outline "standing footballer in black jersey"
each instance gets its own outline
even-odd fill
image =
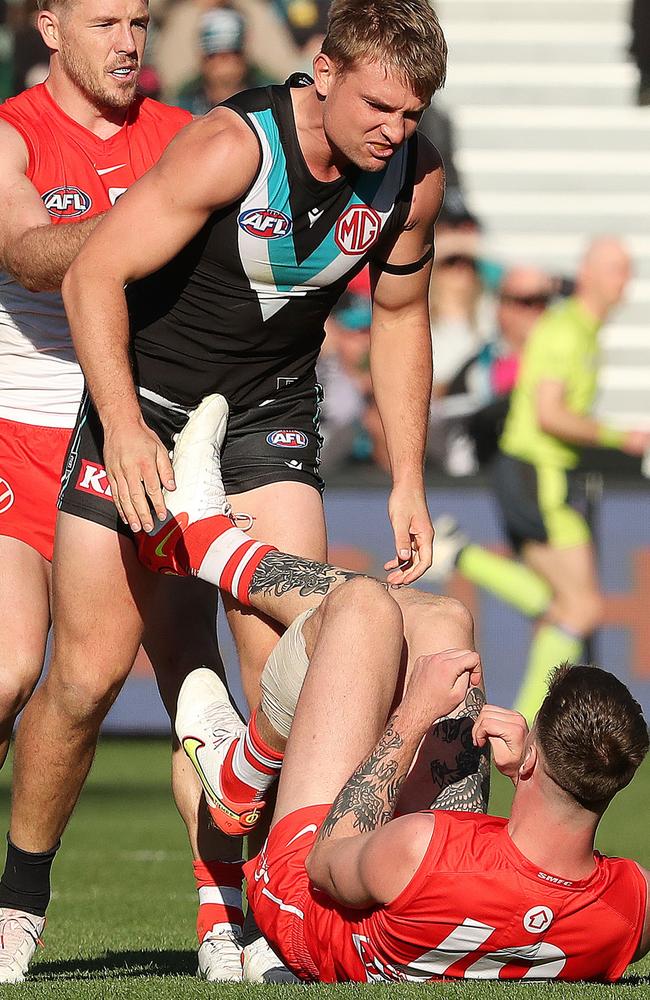
[[[22,721],[24,758],[17,767],[13,812],[48,848],[64,828],[85,776],[100,721],[96,713],[71,720],[65,694],[84,672],[102,621],[121,614],[130,647],[150,586],[148,579],[133,579],[132,560],[123,556],[136,532],[152,530],[154,517],[166,517],[161,487],[174,488],[168,453],[174,437],[206,393],[226,395],[232,411],[222,462],[225,485],[234,508],[255,516],[255,533],[284,550],[322,561],[327,551],[318,466],[318,390],[314,372],[326,317],[349,280],[369,261],[373,288],[371,367],[375,394],[385,429],[393,476],[389,513],[395,536],[395,556],[386,566],[391,584],[414,582],[431,563],[433,534],[423,486],[423,460],[432,376],[431,343],[427,298],[435,220],[443,197],[444,177],[439,155],[414,129],[445,74],[446,44],[428,0],[335,0],[321,53],[314,58],[313,78],[292,78],[286,85],[244,92],[186,128],[147,177],[132,187],[100,224],[66,277],[63,290],[73,338],[88,387],[68,456],[61,497],[55,560],[55,647],[47,695]],[[245,691],[252,705],[257,702],[257,679],[277,635],[266,623],[232,604],[228,613],[241,658]],[[132,649],[101,650],[111,693],[129,671]],[[97,579],[113,580],[112,601],[97,598]]]

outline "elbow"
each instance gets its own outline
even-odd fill
[[[546,411],[538,411],[537,416],[537,422],[540,429],[546,434],[555,435],[557,432],[557,421],[552,417],[554,416]]]
[[[320,844],[316,843],[305,859],[305,868],[308,876],[313,885],[317,888],[327,890],[327,879],[323,877],[325,869],[322,857],[322,850],[318,849]]]

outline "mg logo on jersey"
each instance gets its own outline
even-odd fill
[[[112,501],[112,494],[106,470],[102,466],[83,459],[75,488],[81,491],[95,495],[103,498]]]
[[[13,505],[15,498],[13,490],[9,483],[5,479],[0,477],[0,515],[8,511]]]
[[[268,434],[266,440],[269,445],[279,448],[296,448],[301,449],[307,447],[308,443],[308,438],[302,431],[293,429],[280,429]]]
[[[251,209],[241,213],[238,218],[238,224],[246,233],[254,237],[268,240],[281,238],[291,233],[293,224],[291,219],[283,213],[272,209]]]
[[[376,241],[381,231],[381,219],[377,212],[365,205],[352,205],[338,219],[335,230],[335,242],[342,252],[348,255],[360,255],[370,248]]]
[[[78,217],[88,212],[92,205],[92,200],[89,195],[76,186],[61,186],[50,190],[42,195],[42,199],[46,208],[51,216],[68,219]]]

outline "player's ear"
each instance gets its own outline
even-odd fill
[[[335,74],[335,66],[331,59],[320,51],[314,58],[313,63],[313,75],[316,91],[319,97],[324,100],[327,97],[332,85]]]
[[[526,746],[523,758],[519,768],[519,779],[523,781],[528,780],[532,775],[536,766],[538,757],[536,745],[532,742]]]
[[[44,41],[48,48],[54,51],[58,51],[60,44],[60,24],[59,19],[56,14],[51,11],[45,9],[39,11],[37,21],[37,27]]]

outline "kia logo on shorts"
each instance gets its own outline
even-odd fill
[[[308,443],[308,438],[302,431],[293,429],[280,429],[268,434],[266,440],[269,445],[279,448],[297,448],[301,449],[307,447]]]
[[[76,186],[62,186],[51,189],[42,195],[42,199],[46,208],[51,216],[68,219],[78,217],[88,212],[92,205],[92,200],[89,195]]]
[[[381,219],[377,212],[365,205],[357,204],[349,207],[338,219],[335,230],[335,242],[345,255],[359,255],[365,252],[375,243],[381,232]]]
[[[291,233],[293,224],[291,219],[283,213],[272,209],[251,209],[241,213],[238,218],[238,224],[243,231],[254,237],[268,240],[281,238]]]

